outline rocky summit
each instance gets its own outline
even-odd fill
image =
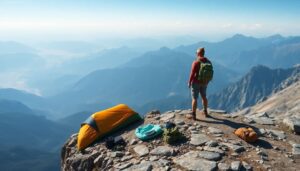
[[[185,118],[185,114],[192,112],[189,110],[168,111],[162,114],[158,112],[149,112],[146,116],[143,123],[138,123],[131,126],[112,135],[113,136],[121,135],[126,142],[126,147],[112,150],[106,148],[105,143],[103,139],[96,142],[91,146],[80,152],[76,150],[77,134],[72,135],[67,141],[63,147],[61,153],[61,170],[68,171],[94,171],[107,170],[112,171],[116,170],[137,171],[158,171],[197,170],[201,171],[222,170],[299,170],[300,162],[300,137],[290,127],[299,128],[294,126],[296,122],[273,118],[265,113],[257,114],[252,117],[248,117],[244,115],[235,115],[216,112],[213,110],[209,111],[210,117],[204,118],[200,113],[202,112],[197,112],[197,121],[193,121]],[[163,138],[159,137],[148,141],[140,141],[134,134],[135,129],[142,124],[147,124],[149,123],[163,125],[168,121],[174,122],[186,139],[175,144],[171,145],[164,143]],[[254,143],[247,143],[236,136],[233,132],[240,127],[252,127],[259,135],[258,141]],[[244,122],[249,120],[254,122]]]

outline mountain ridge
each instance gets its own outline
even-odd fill
[[[253,105],[261,99],[271,94],[273,90],[279,86],[281,82],[288,78],[293,72],[296,68],[282,69],[270,69],[267,67],[260,65],[259,66],[253,67],[249,73],[247,74],[237,82],[230,85],[221,92],[213,95],[209,97],[210,106],[212,107],[229,111],[240,109]]]

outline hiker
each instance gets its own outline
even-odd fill
[[[207,109],[208,105],[208,101],[206,96],[206,92],[207,86],[210,80],[212,79],[213,73],[212,63],[204,56],[205,52],[205,48],[198,48],[196,52],[196,60],[193,62],[189,79],[188,86],[191,90],[192,102],[192,114],[189,114],[187,117],[191,119],[192,117],[195,121],[196,120],[197,100],[200,92],[200,94],[202,99],[203,109],[203,114],[206,118],[208,115]]]

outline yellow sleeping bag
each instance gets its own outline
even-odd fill
[[[96,140],[125,126],[129,124],[137,121],[142,119],[139,114],[134,111],[126,105],[124,104],[120,104],[118,105],[113,107],[102,111],[97,112],[93,114],[82,124],[78,135],[77,146],[78,150],[82,150],[84,149],[91,144]]]

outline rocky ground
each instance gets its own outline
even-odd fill
[[[156,171],[165,170],[203,170],[203,171],[216,170],[299,170],[300,166],[300,136],[294,133],[292,128],[299,128],[299,121],[291,120],[287,121],[277,120],[271,117],[266,113],[260,113],[247,117],[240,115],[225,114],[224,111],[210,110],[210,117],[204,118],[200,113],[197,113],[197,121],[188,120],[184,116],[191,110],[176,110],[161,114],[157,111],[150,112],[145,119],[143,123],[139,123],[132,125],[125,130],[117,133],[114,135],[120,135],[126,140],[127,144],[125,148],[118,151],[112,151],[107,149],[102,141],[100,141],[87,148],[82,152],[78,152],[76,148],[77,138],[76,134],[72,135],[67,141],[62,149],[61,158],[61,170],[75,171],[82,170],[90,171],[105,170],[121,170],[148,171],[152,170]],[[187,139],[174,145],[169,145],[164,143],[161,136],[149,141],[144,142],[137,139],[134,134],[134,130],[140,125],[150,123],[159,124],[163,125],[167,121],[172,121],[178,126]],[[238,127],[252,127],[260,134],[259,139],[256,143],[250,144],[240,139],[232,133]]]

